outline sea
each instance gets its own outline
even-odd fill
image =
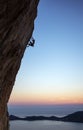
[[[15,115],[20,117],[33,116],[37,116],[35,115],[39,116],[41,115],[44,116],[53,116],[62,117],[77,111],[83,111],[83,104],[78,105],[74,104],[72,105],[9,105],[9,114]],[[49,121],[45,120],[43,121],[10,121],[10,130],[83,130],[83,123],[75,123],[69,122],[53,121]]]

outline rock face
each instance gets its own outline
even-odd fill
[[[9,124],[8,114],[7,109],[7,103],[9,99],[11,93],[15,80],[16,75],[19,69],[24,52],[29,41],[32,35],[32,34],[34,27],[34,21],[37,15],[37,8],[39,0],[0,0],[0,130],[8,130]]]

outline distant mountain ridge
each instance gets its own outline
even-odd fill
[[[61,120],[63,121],[74,122],[76,122],[83,123],[83,111],[77,111],[79,112],[75,112],[64,117],[63,116]]]
[[[75,112],[66,116],[62,117],[50,116],[51,117],[41,116],[27,116],[23,118],[12,115],[9,116],[10,121],[19,120],[27,121],[31,121],[44,120],[58,121],[70,122],[74,122],[83,123],[83,111],[78,111],[76,112]]]

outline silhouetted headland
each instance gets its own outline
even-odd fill
[[[22,118],[12,115],[11,114],[9,118],[10,120],[11,121],[17,120],[28,121],[32,121],[45,120],[58,121],[71,122],[76,122],[83,123],[83,111],[80,111],[73,113],[63,117],[49,116],[51,117],[41,116],[29,116]]]

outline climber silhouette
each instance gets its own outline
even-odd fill
[[[32,37],[28,43],[27,47],[31,46],[34,47],[35,41],[36,40]]]

